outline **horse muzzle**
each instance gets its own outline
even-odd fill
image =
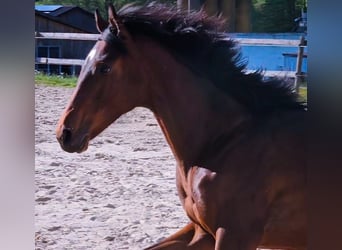
[[[56,131],[56,137],[62,149],[67,152],[72,153],[76,152],[79,153],[86,151],[88,147],[89,143],[89,135],[85,133],[77,133],[71,128],[66,127],[63,125],[59,127],[58,127]]]

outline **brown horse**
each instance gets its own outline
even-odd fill
[[[260,247],[290,249],[306,249],[306,192],[305,129],[306,105],[298,100],[292,86],[287,81],[263,78],[261,72],[245,73],[245,68],[233,41],[220,31],[221,20],[207,17],[201,11],[188,14],[160,5],[155,4],[141,7],[133,6],[124,7],[117,14],[110,4],[108,23],[95,11],[96,24],[101,35],[86,59],[80,74],[77,87],[57,126],[57,138],[62,148],[68,152],[82,152],[87,149],[89,141],[100,133],[120,116],[138,106],[149,108],[154,114],[178,163],[176,174],[178,192],[185,211],[191,222],[175,234],[147,249],[250,250]]]

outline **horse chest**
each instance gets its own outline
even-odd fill
[[[212,222],[216,220],[213,206],[216,206],[217,202],[216,203],[215,186],[217,184],[215,181],[216,173],[204,168],[199,167],[195,166],[190,169],[187,174],[179,171],[177,174],[177,184],[180,198],[184,208],[188,216],[191,220],[197,224],[201,225],[206,231],[212,231],[213,225],[209,225],[208,221]]]

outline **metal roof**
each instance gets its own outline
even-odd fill
[[[64,6],[60,5],[35,5],[35,10],[47,13],[52,12]]]
[[[62,6],[62,7],[57,9],[54,11],[50,13],[49,14],[53,16],[57,16],[56,17],[65,13],[73,9],[76,9],[80,7],[72,6]]]

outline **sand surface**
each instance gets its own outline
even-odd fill
[[[35,120],[35,154],[36,160],[35,181],[36,185],[35,200],[36,249],[96,249],[100,250],[109,249],[142,249],[159,241],[184,226],[188,221],[182,208],[176,191],[175,178],[175,161],[158,125],[151,112],[146,109],[138,108],[124,115],[91,142],[87,151],[80,154],[63,152],[55,138],[55,126],[73,90],[68,88],[52,87],[36,85]]]

